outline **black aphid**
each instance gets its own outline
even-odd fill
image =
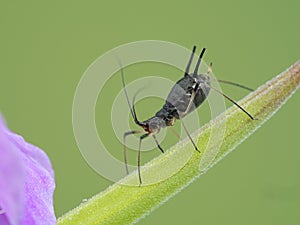
[[[128,169],[126,155],[126,147],[125,140],[128,135],[140,133],[145,133],[139,137],[138,160],[138,174],[140,185],[142,182],[140,168],[140,153],[142,140],[147,137],[152,136],[161,152],[164,153],[164,151],[158,142],[156,135],[160,130],[162,128],[169,126],[173,126],[176,120],[181,120],[182,125],[193,145],[196,151],[200,152],[191,137],[186,127],[181,119],[201,105],[207,97],[211,89],[215,91],[223,96],[234,104],[250,117],[253,121],[255,119],[244,109],[229,97],[217,89],[210,85],[210,81],[216,81],[240,87],[252,91],[252,89],[242,85],[228,81],[220,80],[212,80],[209,75],[212,71],[212,63],[205,74],[198,74],[198,70],[203,56],[206,49],[202,49],[193,73],[189,73],[190,67],[196,50],[196,46],[194,46],[183,77],[175,84],[169,94],[163,107],[152,117],[144,121],[139,121],[136,114],[134,105],[135,97],[134,97],[131,105],[126,88],[124,78],[123,68],[121,67],[122,82],[127,101],[133,118],[136,124],[142,127],[145,130],[134,130],[125,132],[123,137],[124,149],[124,159],[127,175],[128,173]]]

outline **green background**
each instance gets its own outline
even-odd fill
[[[153,39],[174,42],[188,48],[195,44],[201,47],[206,46],[208,50],[204,61],[214,63],[214,72],[217,77],[242,83],[252,87],[257,87],[273,77],[300,58],[299,1],[183,1],[179,3],[172,1],[77,1],[25,1],[11,2],[1,0],[0,8],[0,109],[11,129],[21,134],[30,142],[43,148],[51,159],[56,175],[55,210],[57,217],[79,204],[83,200],[106,188],[113,183],[97,175],[87,164],[77,148],[72,129],[72,101],[77,84],[87,67],[98,57],[107,51],[119,45],[138,40]],[[299,151],[299,121],[300,109],[299,104],[300,94],[298,91],[273,118],[233,152],[206,174],[143,220],[138,224],[203,224],[207,225],[220,224],[298,224],[300,220],[299,210],[300,206]],[[108,129],[103,141],[116,156],[121,155],[122,146],[113,135],[107,112],[98,109],[109,105],[113,98],[109,93],[115,93],[121,89],[119,77],[113,77],[97,106],[97,120],[98,129]],[[142,118],[149,116],[162,104],[154,99],[153,105],[142,102],[144,110],[139,110]],[[243,97],[246,93],[233,87],[224,87],[223,91],[236,99]],[[139,66],[132,71],[128,81],[139,78]],[[158,72],[160,68],[147,66],[147,72]],[[173,80],[180,78],[180,73],[175,73]],[[206,110],[199,109],[203,116]],[[165,145],[172,145],[172,141]],[[165,67],[160,69],[167,71]]]

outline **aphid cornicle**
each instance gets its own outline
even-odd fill
[[[143,128],[143,130],[134,130],[125,132],[123,137],[124,151],[124,159],[126,171],[128,175],[128,170],[126,154],[126,147],[125,138],[129,135],[140,133],[145,133],[139,137],[138,160],[138,175],[140,186],[142,183],[141,173],[140,169],[141,147],[142,140],[147,137],[152,136],[157,146],[163,154],[165,152],[158,142],[156,135],[161,129],[169,126],[173,126],[176,120],[180,120],[185,131],[196,151],[200,152],[195,144],[182,120],[187,115],[201,105],[207,97],[210,91],[213,90],[220,94],[230,101],[243,111],[249,118],[254,119],[249,113],[229,97],[211,85],[211,81],[217,81],[223,83],[229,84],[243,88],[252,91],[252,89],[242,85],[228,81],[220,80],[214,80],[209,76],[212,71],[212,64],[210,64],[208,71],[204,74],[198,74],[198,70],[203,56],[206,49],[203,48],[197,61],[194,71],[190,74],[189,70],[196,50],[196,46],[194,46],[183,77],[174,85],[169,94],[163,107],[152,117],[144,121],[139,121],[136,115],[134,103],[136,98],[134,97],[131,105],[126,88],[124,78],[124,74],[122,66],[121,67],[122,83],[125,94],[130,110],[130,111],[135,123]]]

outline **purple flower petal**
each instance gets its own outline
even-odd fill
[[[52,225],[56,224],[56,220],[53,208],[53,193],[55,188],[54,175],[50,161],[45,153],[39,148],[28,143],[20,136],[10,131],[5,125],[0,114],[0,225]]]
[[[7,225],[5,224],[17,225],[21,219],[21,216],[24,212],[25,193],[24,189],[25,175],[25,170],[24,166],[22,162],[22,158],[17,147],[12,143],[7,140],[6,130],[5,126],[1,117],[0,118],[0,181],[0,206],[2,213],[0,216],[0,224]]]

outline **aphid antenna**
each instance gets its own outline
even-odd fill
[[[126,98],[130,111],[135,123],[140,126],[143,127],[145,124],[141,122],[137,119],[135,108],[134,106],[135,102],[136,95],[140,92],[139,91],[134,95],[133,100],[131,105],[126,87],[125,82],[123,67],[119,58],[117,57],[118,62],[120,67],[122,80],[123,89],[125,94]],[[129,174],[126,152],[126,138],[127,136],[137,134],[145,132],[141,130],[130,130],[132,131],[125,132],[123,136],[123,152],[124,162],[125,166],[126,174]],[[140,159],[138,160],[138,164],[139,178],[140,184],[142,183],[140,173]],[[141,143],[141,140],[149,135],[150,134],[145,134],[141,136],[140,141]],[[140,149],[138,153],[139,155],[140,158]]]
[[[144,124],[138,120],[136,114],[135,110],[134,105],[131,105],[128,94],[125,83],[124,73],[122,65],[120,60],[118,58],[118,60],[120,67],[121,72],[122,80],[123,89],[125,94],[128,105],[130,109],[130,111],[135,123],[140,126],[143,126]]]
[[[132,101],[132,110],[138,122],[137,124],[141,126],[146,125],[138,120],[136,114],[137,116],[135,109],[135,101],[137,96],[141,91],[145,89],[145,87],[141,87],[143,88],[139,88],[134,95]]]

